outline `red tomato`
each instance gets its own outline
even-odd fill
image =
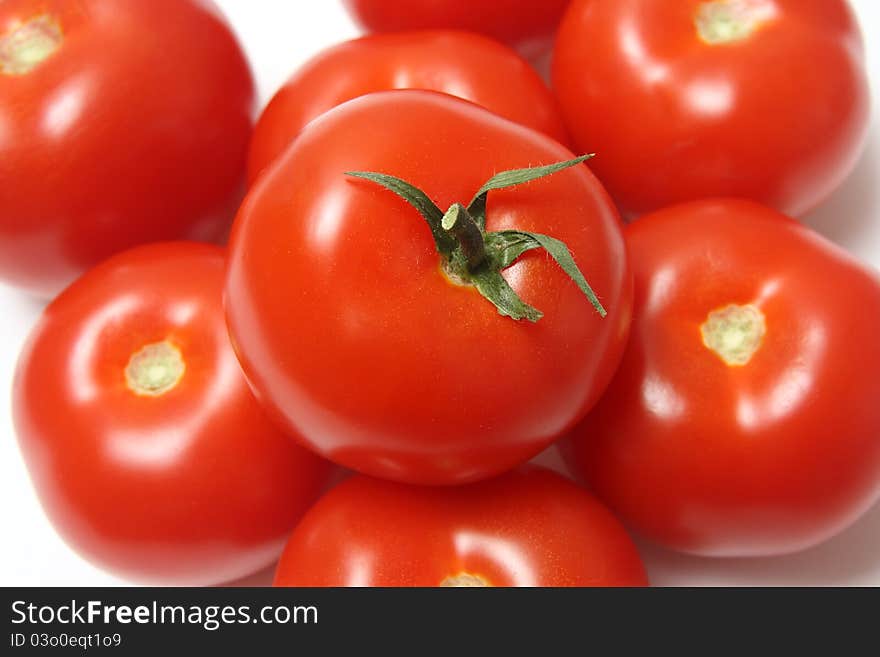
[[[617,366],[630,323],[631,286],[619,218],[598,180],[582,165],[522,186],[493,192],[488,196],[487,229],[521,229],[549,234],[566,242],[609,312],[604,320],[545,252],[530,251],[504,272],[502,282],[547,315],[536,324],[504,317],[472,285],[455,283],[445,274],[430,229],[412,207],[390,192],[345,172],[370,171],[391,174],[416,185],[444,209],[469,198],[497,171],[566,160],[573,155],[552,139],[446,94],[415,90],[379,92],[350,101],[313,121],[249,194],[238,215],[232,236],[226,293],[227,321],[241,362],[257,396],[316,451],[339,463],[371,475],[412,483],[464,483],[497,474],[531,458],[565,432],[595,403]]]
[[[746,201],[710,201],[678,206],[645,217],[627,228],[628,245],[635,271],[636,300],[631,341],[619,371],[603,400],[576,432],[569,460],[601,497],[635,530],[668,547],[701,555],[738,556],[779,554],[807,548],[844,529],[880,496],[880,350],[880,280],[833,244],[782,215]]]
[[[239,201],[251,121],[253,85],[247,63],[231,31],[212,4],[203,0],[4,0],[0,5],[0,279],[44,295],[54,293],[90,266],[127,247],[149,241],[183,238],[213,240],[223,235]]]
[[[363,28],[371,32],[383,32],[430,28],[459,29],[486,34],[509,44],[534,52],[548,45],[570,0],[342,0],[350,12]]]
[[[869,100],[859,28],[846,0],[680,0],[672,3],[653,0],[574,0],[561,26],[554,56],[553,79],[568,127],[580,149],[599,153],[593,167],[625,214],[639,214],[679,202],[718,196],[747,197],[799,217],[830,195],[853,168],[862,147],[868,126]]]
[[[518,470],[496,479],[456,488],[413,487],[357,476],[347,480],[325,495],[305,516],[291,536],[274,577],[276,586],[424,586],[644,586],[648,583],[640,557],[619,521],[587,492],[552,471],[532,467]]]
[[[251,144],[248,165],[248,177],[251,184],[260,172],[278,157],[311,120],[343,102],[371,92],[401,88],[417,88],[443,92],[470,100],[502,116],[545,133],[565,144],[567,138],[554,98],[537,73],[514,52],[490,39],[474,34],[452,31],[428,31],[373,36],[343,43],[324,51],[299,70],[275,95],[258,122]]]
[[[249,392],[228,340],[221,307],[224,255],[219,247],[190,243],[164,243],[137,248],[107,260],[66,289],[46,310],[21,357],[14,386],[14,417],[21,448],[39,497],[58,532],[85,557],[107,569],[133,579],[176,584],[212,584],[239,578],[269,565],[279,554],[287,534],[323,487],[330,467],[272,426]]]

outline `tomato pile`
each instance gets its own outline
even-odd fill
[[[251,69],[228,24],[206,0],[6,0],[0,7],[0,281],[52,298],[20,356],[13,387],[13,412],[20,448],[40,500],[59,534],[86,559],[135,582],[201,585],[225,583],[279,562],[274,583],[281,586],[644,586],[649,581],[630,533],[674,550],[708,556],[777,555],[803,550],[844,530],[880,498],[880,277],[797,220],[839,188],[860,156],[868,126],[868,92],[859,27],[846,0],[506,0],[502,2],[351,0],[344,4],[370,35],[321,51],[287,80],[254,123]],[[576,481],[527,462],[556,443]],[[523,56],[552,48],[552,90]]]

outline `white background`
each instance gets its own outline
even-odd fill
[[[11,422],[10,385],[18,350],[42,308],[42,303],[0,285],[0,490],[0,534],[0,585],[52,585],[67,586],[124,584],[119,580],[92,567],[67,548],[49,525],[36,499],[18,451]],[[880,585],[880,504],[850,530],[819,547],[797,555],[779,558],[723,560],[691,558],[640,545],[653,584],[665,585]],[[336,0],[216,0],[226,13],[249,55],[257,80],[261,103],[265,103],[276,89],[298,65],[315,52],[335,42],[356,36],[357,31]],[[868,148],[856,172],[835,197],[806,219],[806,223],[880,269],[880,118],[875,110]],[[880,4],[875,0],[851,0],[860,17],[867,44],[868,65],[874,89],[880,89]],[[269,584],[272,575],[267,571],[247,580],[249,584]],[[540,461],[555,465],[554,453],[540,457]]]

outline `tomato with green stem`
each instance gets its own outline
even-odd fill
[[[411,88],[439,91],[469,100],[507,118],[545,133],[563,143],[568,141],[555,99],[546,85],[528,63],[507,47],[481,35],[451,30],[432,30],[376,35],[338,44],[315,56],[291,77],[274,96],[259,119],[251,142],[248,163],[248,180],[253,183],[259,173],[280,155],[310,121],[343,102],[368,93],[385,90]]]
[[[321,498],[292,533],[275,574],[275,586],[485,587],[522,586],[646,586],[648,582],[638,552],[621,524],[593,496],[560,475],[542,468],[526,467],[494,479],[457,488],[415,487],[358,476],[348,479]]]
[[[256,395],[313,449],[335,462],[372,475],[413,483],[454,484],[486,478],[530,459],[570,428],[595,403],[617,366],[628,333],[632,288],[618,215],[601,185],[579,159],[554,140],[459,99],[439,93],[409,90],[380,92],[349,101],[312,122],[247,196],[234,225],[226,290],[227,320],[237,353]]]
[[[880,278],[831,243],[796,222],[765,207],[745,201],[718,200],[675,206],[642,218],[627,227],[626,235],[635,275],[635,304],[632,337],[620,368],[602,401],[575,431],[567,451],[570,464],[629,526],[653,541],[674,549],[707,556],[744,556],[782,554],[810,547],[846,528],[880,497],[880,342]]]
[[[271,423],[252,396],[229,343],[221,305],[225,255],[220,247],[184,242],[144,246],[114,256],[80,278],[47,307],[21,355],[14,384],[14,417],[19,443],[37,493],[53,525],[75,550],[101,567],[133,580],[176,585],[217,584],[257,572],[277,559],[286,536],[328,480],[331,466],[295,443]]]

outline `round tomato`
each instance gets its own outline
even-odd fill
[[[556,473],[531,466],[492,480],[455,488],[411,487],[361,476],[350,478],[330,491],[306,514],[289,539],[274,579],[277,586],[376,586],[380,587],[493,586],[645,586],[648,582],[638,552],[621,524],[590,494]]]
[[[632,337],[619,371],[601,403],[575,431],[569,461],[622,519],[648,538],[671,548],[707,556],[741,556],[782,554],[811,546],[846,528],[880,496],[880,348],[880,282],[876,276],[828,241],[778,213],[747,201],[707,201],[673,207],[642,218],[627,228],[627,241],[634,268],[636,299]]]
[[[636,215],[679,202],[719,196],[741,197],[761,202],[792,216],[800,216],[830,196],[852,169],[862,148],[868,124],[869,102],[860,32],[846,0],[574,0],[561,26],[554,55],[553,82],[569,129],[578,147],[598,154],[593,168],[626,215]]]
[[[223,237],[239,200],[252,117],[253,84],[247,62],[230,30],[213,5],[203,0],[4,0],[0,5],[0,279],[40,294],[53,294],[89,267],[120,250],[148,241],[184,238],[211,240]]]
[[[549,45],[569,0],[342,0],[350,13],[363,28],[372,32],[383,32],[430,28],[444,28],[459,29],[486,34],[509,44],[517,46],[527,52],[538,52]]]
[[[21,357],[14,386],[14,418],[22,451],[40,500],[59,533],[81,554],[102,567],[136,580],[187,585],[220,583],[258,571],[278,557],[287,534],[322,489],[330,466],[300,447],[270,423],[250,393],[227,337],[221,304],[225,257],[220,247],[191,243],[165,243],[141,247],[112,257],[71,285],[46,309]]]
[[[554,140],[462,100],[432,91],[382,91],[347,102],[312,122],[251,191],[240,210],[232,235],[226,293],[227,320],[239,358],[258,397],[313,449],[342,465],[376,476],[413,483],[453,484],[489,477],[530,459],[574,425],[596,401],[619,363],[630,321],[631,285],[619,217],[600,184],[578,158],[554,174],[514,187],[474,195],[495,172],[570,159],[573,155]],[[560,265],[566,260],[546,234],[565,242],[601,301],[584,299],[585,282],[574,283]],[[401,195],[408,183],[424,191],[410,199],[420,210],[363,176],[378,172]]]
[[[251,143],[248,165],[248,178],[252,183],[259,173],[278,157],[311,120],[343,102],[368,93],[399,88],[418,88],[448,93],[474,102],[502,116],[545,133],[565,144],[567,138],[554,98],[537,73],[514,52],[490,39],[471,33],[451,31],[426,31],[372,36],[344,43],[324,51],[301,68],[274,96],[258,122]]]

